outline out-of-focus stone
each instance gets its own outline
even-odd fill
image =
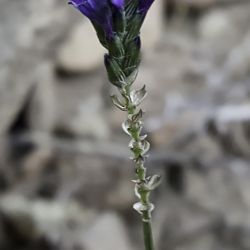
[[[176,4],[189,7],[193,7],[201,9],[205,9],[209,7],[214,4],[217,0],[191,0],[187,1],[183,0],[173,0],[177,3]]]
[[[171,194],[164,194],[167,195],[167,199],[161,199],[154,214],[155,221],[161,227],[158,240],[159,244],[158,249],[165,249],[165,245],[174,250],[185,249],[191,249],[200,250],[198,249],[210,250],[215,240],[212,229],[217,225],[218,221],[216,217],[211,213],[191,203],[187,203],[177,197],[175,197]]]
[[[83,235],[82,242],[84,247],[89,250],[109,250],[114,249],[125,250],[129,250],[133,249],[129,240],[128,237],[125,226],[120,217],[119,218],[116,214],[108,213],[100,216],[96,221]]]
[[[56,119],[56,113],[55,106],[56,108],[55,99],[55,93],[53,84],[54,80],[53,71],[53,65],[50,63],[44,63],[38,67],[36,78],[38,83],[34,87],[29,106],[28,115],[28,123],[31,129],[36,131],[49,132],[52,130]]]
[[[0,203],[0,211],[13,221],[13,225],[20,229],[24,235],[29,235],[30,240],[41,236],[45,236],[50,239],[54,242],[58,242],[58,241],[63,234],[70,231],[69,223],[75,224],[79,226],[84,226],[88,225],[95,217],[95,212],[90,210],[86,210],[78,206],[75,202],[66,204],[58,202],[50,202],[39,200],[31,201],[21,196],[15,195],[8,195],[1,198]]]
[[[250,14],[249,2],[241,5],[231,7],[227,9],[213,9],[203,16],[199,24],[199,33],[205,46],[208,46],[209,51],[213,51],[213,55],[221,56],[225,57],[230,50],[240,42],[244,38],[246,33],[249,30]],[[219,57],[217,60],[221,58]]]
[[[98,139],[104,139],[109,137],[110,133],[110,129],[108,125],[108,123],[103,113],[102,104],[102,100],[100,96],[96,95],[91,97],[82,103],[81,104],[76,115],[69,124],[69,129],[74,135],[79,136],[89,136]]]
[[[249,178],[250,174],[249,169],[249,161],[243,161],[239,159],[232,159],[229,161],[214,163],[212,167],[204,171],[198,172],[192,170],[187,172],[187,195],[188,199],[214,214],[220,215],[221,221],[216,228],[217,228],[214,232],[220,237],[216,239],[217,244],[220,242],[225,245],[233,246],[233,249],[240,249],[239,245],[244,249],[248,249],[250,245],[248,238],[249,236],[249,227],[250,223],[249,214],[250,197],[248,192],[249,188]],[[233,236],[235,240],[231,240]]]
[[[32,86],[34,86],[35,76],[34,67],[31,72],[27,69],[31,69],[31,64],[36,64],[37,60],[35,58],[29,59],[27,55],[23,55],[10,65],[7,71],[6,77],[1,83],[0,90],[1,88],[0,95],[0,115],[1,119],[0,128],[0,134],[5,134],[14,121],[18,112],[20,112],[26,101],[32,89]]]
[[[216,11],[209,12],[201,21],[200,26],[200,30],[201,36],[205,39],[217,39],[219,35],[219,37],[227,35],[231,31],[232,27],[232,21],[225,11],[216,10]]]
[[[236,1],[238,0],[187,0],[189,1],[183,0],[171,0],[177,4],[184,6],[192,7],[200,9],[206,9],[210,7],[214,7],[222,5],[226,5],[227,6],[232,5],[238,2]],[[170,0],[166,0],[164,1],[168,1]]]
[[[214,138],[225,152],[236,155],[241,155],[250,156],[250,138],[248,132],[250,121],[250,103],[245,104],[237,105],[226,105],[217,110],[214,115],[211,119],[211,133]]]
[[[39,148],[32,153],[27,156],[26,157],[22,163],[23,167],[23,172],[28,181],[28,179],[32,181],[34,178],[38,178],[38,180],[41,176],[41,174],[49,164],[53,158],[53,155],[51,150],[50,149],[50,145],[47,146],[49,147],[43,148]]]
[[[225,74],[226,79],[231,79],[235,80],[244,78],[248,73],[250,70],[250,31],[244,38],[241,43],[232,50],[229,54],[227,59],[226,60],[223,71],[222,73]]]
[[[81,112],[74,118],[76,119],[72,120],[69,126],[69,131],[75,136],[88,136],[92,137],[96,139],[106,139],[108,138],[110,134],[110,130],[105,119],[101,113],[91,113],[93,114]]]
[[[6,132],[20,110],[26,100],[27,96],[36,82],[37,65],[44,60],[39,52],[45,48],[48,49],[48,41],[51,37],[51,33],[47,33],[43,38],[39,37],[39,42],[35,42],[37,35],[37,30],[44,30],[48,27],[52,27],[51,23],[62,18],[61,11],[62,6],[57,0],[49,1],[46,0],[39,4],[39,9],[35,3],[29,0],[8,2],[4,0],[0,2],[0,42],[1,46],[0,59],[0,120],[0,135]],[[54,9],[56,4],[57,11]],[[12,12],[12,15],[7,14]],[[53,30],[53,35],[56,34]]]
[[[57,59],[57,67],[62,70],[66,72],[76,73],[92,71],[93,70],[100,66],[103,61],[104,50],[99,43],[94,30],[90,23],[85,20],[74,26],[74,27],[69,35],[68,39],[64,42],[58,50]]]
[[[134,192],[134,188],[130,181],[127,179],[123,178],[117,183],[117,187],[114,187],[108,195],[107,200],[108,205],[118,210],[123,211],[131,208],[135,200]]]
[[[205,208],[205,209],[214,213],[221,214],[226,221],[235,224],[249,226],[250,221],[245,218],[249,218],[249,192],[248,194],[249,186],[248,179],[250,175],[248,166],[248,162],[235,159],[229,162],[214,163],[214,167],[205,171],[198,172],[191,170],[187,172],[187,195],[189,199]]]
[[[160,41],[162,36],[163,24],[163,2],[162,0],[158,0],[153,4],[146,18],[145,23],[142,28],[142,36],[143,50],[148,53],[151,50],[155,49],[157,45],[158,45]]]

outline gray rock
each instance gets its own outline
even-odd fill
[[[218,249],[223,246],[226,250],[228,246],[233,248],[231,249],[248,249],[250,245],[248,240],[249,236],[250,217],[249,208],[249,173],[249,162],[237,159],[213,164],[217,167],[212,167],[206,171],[198,173],[192,171],[188,171],[187,180],[188,184],[187,189],[187,195],[188,199],[194,202],[207,211],[215,215],[219,215],[220,221],[214,229],[214,233],[219,237],[216,240],[215,250],[217,245]]]
[[[36,59],[27,58],[27,56],[23,55],[14,61],[8,69],[6,78],[1,82],[0,101],[0,115],[1,119],[0,130],[0,134],[4,134],[8,130],[9,126],[13,123],[15,118],[17,114],[24,106],[27,99],[27,96],[30,92],[34,83],[35,79],[34,68],[30,65],[37,63]]]
[[[243,79],[247,76],[249,71],[250,71],[250,32],[248,32],[248,33],[244,38],[240,44],[239,44],[230,52],[223,68],[223,73],[225,74],[226,80],[230,79],[232,80]]]
[[[57,54],[57,67],[67,72],[77,73],[78,72],[88,72],[94,70],[99,66],[100,66],[103,61],[104,48],[100,45],[97,39],[94,29],[91,25],[87,20],[83,20],[74,26],[69,36],[66,40],[59,48]]]
[[[85,248],[89,250],[109,250],[113,249],[126,250],[131,250],[132,248],[131,244],[128,238],[128,233],[127,235],[126,229],[121,219],[116,214],[108,213],[100,216],[93,225],[93,226],[89,228],[83,236],[82,241]]]
[[[58,242],[61,237],[67,237],[70,230],[69,223],[75,224],[79,227],[84,227],[90,223],[95,217],[95,212],[87,209],[86,210],[81,207],[75,202],[71,203],[57,202],[48,202],[40,200],[31,201],[21,196],[15,195],[8,195],[1,198],[0,203],[0,211],[13,221],[13,225],[21,230],[23,234],[28,235],[30,240],[36,238],[40,236],[45,236],[54,242]]]
[[[202,44],[208,49],[208,53],[212,53],[212,55],[216,55],[218,62],[222,57],[223,61],[228,54],[228,52],[239,43],[241,42],[245,35],[249,30],[249,23],[250,19],[249,16],[250,8],[249,2],[241,5],[236,5],[226,9],[213,9],[207,13],[203,16],[199,23],[199,33],[202,40]]]
[[[143,26],[142,30],[142,34],[143,50],[147,53],[154,50],[156,48],[160,41],[162,37],[163,21],[163,1],[161,0],[157,0],[159,1],[155,1],[146,18],[145,23]]]
[[[187,1],[183,0],[174,0],[174,2],[177,2],[175,3],[181,6],[184,6],[193,7],[201,9],[205,9],[213,5],[217,2],[219,1],[217,0],[191,0]]]
[[[56,113],[55,92],[53,66],[50,62],[44,62],[43,64],[39,65],[38,70],[36,77],[36,84],[33,91],[27,113],[28,113],[28,118],[27,116],[28,122],[31,130],[43,132],[51,132],[54,126],[56,119]]]
[[[237,4],[237,0],[191,0],[187,1],[183,0],[175,0],[178,4],[182,4],[183,5],[197,8],[202,9],[206,9],[210,7],[223,6],[229,6],[235,4]]]
[[[99,95],[95,95],[90,97],[79,105],[77,113],[75,115],[69,123],[68,126],[69,131],[76,136],[88,136],[97,139],[107,139],[110,135],[110,129],[104,113],[103,112],[102,104],[102,100],[100,96]]]
[[[35,3],[29,0],[19,1],[15,0],[10,3],[4,0],[0,4],[0,42],[1,46],[0,59],[0,91],[0,118],[1,122],[0,127],[0,134],[4,134],[8,129],[14,120],[18,112],[21,110],[32,90],[32,87],[36,84],[37,80],[38,65],[44,61],[44,53],[48,48],[50,43],[59,33],[49,31],[53,23],[63,18],[61,6],[57,0],[49,1],[46,0],[40,3],[38,9]],[[37,32],[39,30],[45,30],[49,32],[45,36],[39,36]],[[58,25],[57,25],[57,31],[61,30]]]
[[[213,234],[213,228],[218,224],[218,219],[211,213],[201,208],[190,202],[186,202],[186,201],[173,196],[172,194],[165,194],[165,200],[161,199],[154,214],[155,222],[161,227],[159,233],[156,229],[157,242],[159,242],[158,249],[164,249],[179,250],[181,249],[186,250],[192,249],[199,250],[199,249],[210,250],[216,240]]]
[[[236,155],[243,155],[249,157],[250,149],[250,139],[248,133],[248,129],[250,122],[250,106],[248,102],[244,104],[232,105],[226,105],[220,108],[215,112],[213,117],[211,118],[213,134],[214,138],[225,152]]]
[[[214,213],[221,214],[226,221],[238,224],[249,225],[249,196],[248,192],[249,188],[248,186],[249,170],[247,166],[248,162],[247,162],[236,159],[229,161],[213,164],[221,167],[212,167],[206,171],[198,173],[191,170],[187,172],[187,196],[193,201],[201,205],[201,206]]]

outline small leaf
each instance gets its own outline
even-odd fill
[[[138,122],[143,116],[144,112],[140,109],[137,114],[133,115],[132,118],[133,123],[134,122]]]
[[[126,18],[125,14],[123,10],[120,10],[116,9],[118,10],[114,12],[113,17],[114,22],[113,23],[115,27],[116,32],[120,35],[123,36],[125,31],[126,25]]]
[[[114,58],[107,54],[105,56],[105,64],[107,71],[109,79],[111,83],[119,88],[123,88],[121,87],[126,84],[125,81],[125,76],[121,68]]]
[[[127,22],[127,33],[125,39],[126,41],[130,41],[134,39],[139,35],[141,27],[143,20],[143,16],[137,13],[135,14],[134,14],[130,17],[129,18],[129,22]],[[135,0],[131,0],[133,1]]]
[[[132,85],[136,79],[138,74],[138,68],[136,67],[134,67],[134,69],[130,75],[126,78],[126,81],[128,85]],[[129,69],[125,70],[128,71],[128,70]],[[131,72],[131,69],[130,70]]]
[[[157,175],[152,175],[154,176],[151,176],[147,178],[147,182],[146,186],[148,190],[152,191],[153,190],[159,186],[161,182],[161,176]]]
[[[135,186],[135,194],[140,200],[141,197],[139,193],[139,186],[137,183]]]
[[[141,182],[141,180],[137,179],[136,180],[132,180],[130,181],[136,184],[140,184]]]
[[[147,94],[146,90],[146,86],[144,85],[140,90],[134,91],[136,90],[131,91],[130,97],[133,104],[133,105],[137,106],[143,101]]]
[[[133,72],[136,76],[138,69],[138,67],[140,63],[141,59],[141,55],[140,51],[141,45],[140,38],[141,37],[137,36],[135,38],[131,40],[125,45],[126,49],[126,55],[123,62],[122,67],[124,69],[124,73],[126,76],[127,77],[131,77],[132,80],[133,78]]]
[[[129,131],[132,124],[132,121],[129,119],[125,120],[122,124],[122,128],[125,133],[129,135],[131,134],[130,131]]]
[[[150,143],[148,141],[144,140],[143,142],[142,140],[142,155],[146,154],[149,150],[150,148]]]
[[[142,154],[142,150],[141,147],[139,147],[137,143],[133,138],[129,143],[129,144],[128,146],[133,153],[135,158],[137,159]]]
[[[127,107],[126,109],[124,102],[123,104],[116,95],[112,95],[111,98],[112,101],[114,105],[118,108],[123,111],[127,111]]]
[[[134,147],[134,146],[130,148],[134,155],[134,158],[137,159],[139,158],[137,157],[140,157],[142,153],[142,149],[138,147]]]
[[[114,36],[114,37],[109,43],[109,53],[114,57],[118,58],[123,57],[124,53],[125,53],[123,44],[119,36]]]
[[[139,214],[143,214],[143,212],[148,211],[149,213],[153,211],[154,209],[154,205],[151,203],[147,204],[143,204],[140,202],[136,203],[133,205],[133,207]]]
[[[133,139],[129,142],[128,146],[132,151],[134,149],[134,145],[135,141]]]
[[[140,138],[141,141],[146,139],[147,138],[147,134],[143,135],[141,135]]]

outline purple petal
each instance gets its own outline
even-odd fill
[[[83,14],[90,19],[90,21],[96,24],[101,27],[104,31],[107,37],[108,38],[112,38],[113,34],[112,13],[108,0],[70,0],[69,4],[71,4]]]
[[[91,20],[95,19],[95,16],[93,11],[91,7],[88,3],[87,0],[72,0],[68,3],[71,4],[83,14]]]
[[[83,4],[87,1],[85,0],[70,0],[69,3],[70,4],[71,4],[76,7],[78,7],[78,6]]]
[[[154,1],[155,0],[140,0],[139,3],[139,10],[138,8],[139,13],[146,14],[149,9]]]
[[[112,4],[118,8],[120,9],[124,8],[124,4],[125,4],[124,0],[111,0]]]
[[[100,10],[104,8],[107,8],[109,4],[108,1],[109,0],[87,0],[89,4],[90,4],[92,8],[96,10]]]

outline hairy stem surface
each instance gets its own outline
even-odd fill
[[[125,98],[127,111],[128,111],[128,117],[127,122],[125,128],[126,132],[130,135],[131,140],[129,144],[129,148],[133,153],[133,159],[135,166],[135,171],[137,179],[135,181],[135,195],[139,198],[139,202],[134,205],[134,209],[140,214],[142,218],[145,249],[146,250],[154,250],[154,246],[153,239],[151,223],[151,213],[154,207],[154,205],[149,201],[150,192],[159,185],[160,179],[157,175],[147,177],[146,174],[145,162],[146,158],[146,154],[149,149],[150,145],[146,140],[146,135],[141,135],[142,127],[142,123],[141,119],[143,114],[142,110],[134,105],[131,97],[132,92],[129,86],[120,93]]]

